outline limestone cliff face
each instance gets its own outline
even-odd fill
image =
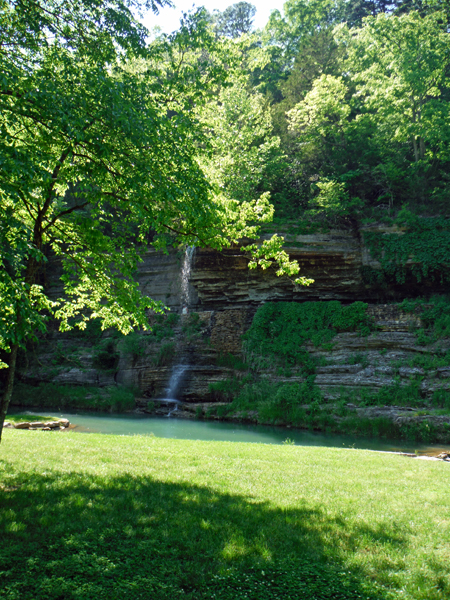
[[[302,275],[314,279],[315,283],[308,288],[295,286],[288,278],[275,276],[275,268],[248,270],[248,259],[237,248],[220,251],[197,248],[193,257],[190,281],[190,303],[193,310],[225,310],[250,306],[257,307],[260,302],[274,300],[324,300],[335,299],[352,301],[356,299],[375,298],[378,292],[363,283],[361,267],[369,261],[367,252],[361,243],[359,233],[348,231],[332,231],[326,234],[302,235],[285,235],[286,243],[285,248],[292,258],[298,260]],[[136,275],[141,291],[176,311],[181,309],[182,284],[180,275],[184,258],[184,252],[171,249],[167,255],[150,248],[142,256]],[[46,284],[51,296],[55,297],[63,293],[59,280],[60,270],[56,260],[51,260],[47,269]]]
[[[321,234],[297,236],[287,236],[285,248],[291,258],[299,262],[302,276],[314,279],[314,284],[308,287],[295,286],[287,277],[277,277],[273,267],[265,271],[248,269],[248,260],[237,250],[226,250],[220,253],[206,249],[199,249],[196,253],[192,279],[192,283],[197,291],[199,306],[223,310],[231,307],[256,306],[262,302],[280,300],[293,301],[338,299],[351,301],[357,297],[367,297],[367,291],[361,276],[362,257],[360,241],[352,232],[336,231],[329,234]]]
[[[190,304],[192,310],[213,310],[217,311],[256,307],[262,302],[282,300],[286,301],[329,300],[377,302],[442,291],[438,282],[425,280],[418,284],[411,278],[402,285],[394,284],[381,288],[378,284],[366,281],[365,268],[380,269],[380,264],[372,258],[364,242],[364,230],[402,234],[393,228],[373,227],[356,230],[332,230],[328,233],[296,235],[279,232],[285,239],[285,248],[291,257],[299,262],[302,276],[314,279],[314,283],[308,287],[296,286],[286,277],[276,277],[276,268],[248,270],[248,259],[237,249],[228,249],[220,252],[206,248],[197,248],[193,258],[190,280]],[[180,274],[184,257],[183,251],[170,250],[166,255],[151,248],[143,256],[136,275],[141,291],[175,311],[180,311],[182,290]],[[55,261],[48,268],[47,285],[53,297],[62,292],[58,279],[58,267]],[[273,234],[262,236],[268,239]]]
[[[139,264],[136,276],[143,294],[147,295],[157,301],[161,301],[166,306],[176,311],[180,309],[181,298],[181,281],[180,274],[184,253],[171,250],[166,254],[149,247],[147,252],[141,255],[142,260]],[[51,258],[46,270],[45,279],[46,288],[51,297],[56,297],[62,294],[62,287],[59,280],[61,273],[57,258]],[[196,302],[195,292],[192,288],[193,301]]]
[[[231,249],[219,252],[208,249],[197,249],[193,257],[190,281],[190,307],[169,335],[159,341],[144,333],[139,353],[127,352],[124,344],[117,342],[118,361],[114,368],[105,370],[94,366],[92,342],[52,331],[41,343],[34,356],[30,353],[19,374],[23,381],[33,383],[44,381],[70,385],[112,386],[122,384],[138,388],[142,406],[150,400],[164,397],[174,365],[182,363],[187,366],[178,399],[188,402],[209,402],[215,400],[209,384],[231,377],[232,370],[221,363],[219,356],[241,354],[241,337],[250,325],[259,303],[270,301],[340,300],[346,302],[359,300],[375,302],[388,298],[400,299],[412,295],[410,283],[381,290],[374,285],[364,282],[363,267],[379,268],[364,245],[361,231],[335,231],[324,234],[286,235],[286,251],[300,263],[301,274],[315,280],[310,287],[297,287],[287,278],[276,277],[274,269],[249,271],[246,257],[237,250]],[[408,330],[411,315],[392,314],[392,308],[372,305],[371,310],[381,330],[377,335],[362,339],[355,334],[342,334],[336,337],[332,354],[335,365],[318,369],[316,383],[331,397],[341,387],[367,387],[374,389],[387,385],[395,378],[408,378],[408,373],[397,373],[392,366],[393,361],[421,352],[428,352],[427,348],[418,348]],[[184,257],[182,252],[170,251],[167,255],[150,249],[144,255],[136,276],[142,292],[164,303],[174,313],[182,313],[182,285],[180,273]],[[55,297],[60,291],[57,276],[57,266],[53,265],[48,277],[50,288]],[[437,373],[422,382],[425,394],[441,383],[442,374]],[[195,330],[189,332],[189,321],[192,311],[199,315]],[[55,361],[55,350],[58,344],[66,351],[62,361]],[[354,355],[363,352],[367,355],[364,364],[354,364]],[[435,283],[423,281],[420,292],[425,293]]]
[[[275,268],[251,270],[247,267],[248,260],[236,249],[229,249],[220,253],[209,249],[200,249],[196,251],[191,281],[198,298],[196,308],[226,310],[235,307],[257,307],[261,302],[282,300],[287,301],[327,300],[379,302],[444,291],[438,281],[424,280],[419,284],[407,271],[405,284],[392,283],[383,287],[376,282],[367,282],[367,270],[380,271],[379,261],[373,259],[364,241],[364,230],[403,234],[394,228],[383,228],[374,226],[355,230],[333,230],[328,233],[305,235],[279,234],[285,237],[285,248],[291,258],[298,261],[303,276],[314,279],[314,284],[307,287],[296,286],[286,277],[276,277]]]

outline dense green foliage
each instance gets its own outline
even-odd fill
[[[18,382],[15,386],[12,399],[12,403],[16,406],[52,408],[58,410],[92,410],[108,412],[121,412],[134,409],[136,392],[128,387],[114,385],[103,388],[96,386],[87,386],[67,385],[51,383],[41,383],[37,386]]]
[[[157,10],[166,0],[142,2],[115,0],[106,5],[90,0],[72,3],[56,0],[28,3],[0,0],[0,294],[0,368],[9,367],[0,407],[0,431],[12,390],[18,348],[39,330],[45,330],[49,315],[59,320],[63,331],[75,326],[83,329],[90,318],[100,319],[103,329],[113,327],[126,334],[136,328],[148,328],[149,312],[161,312],[164,306],[142,293],[134,277],[142,252],[149,243],[163,250],[169,245],[195,244],[220,248],[258,237],[259,224],[269,221],[274,213],[267,192],[241,198],[222,185],[205,163],[211,153],[210,128],[197,112],[232,78],[242,59],[241,47],[215,37],[202,10],[184,19],[177,33],[148,42],[146,29],[137,22],[132,12],[144,6]],[[260,245],[246,245],[251,267],[268,267],[276,260],[279,274],[294,276],[300,270],[282,249],[282,240],[274,236]],[[45,288],[45,266],[51,256],[62,265],[62,294],[50,299]],[[265,146],[266,132],[257,131],[252,138],[248,131],[244,148]]]
[[[422,326],[409,324],[418,346],[426,346],[408,358],[393,356],[388,365],[381,359],[381,370],[377,371],[378,361],[372,350],[369,361],[368,352],[361,351],[335,359],[333,355],[333,339],[340,332],[358,331],[360,335],[377,334],[372,319],[368,317],[365,304],[358,302],[344,307],[340,302],[266,303],[258,309],[245,338],[245,361],[230,357],[220,357],[219,363],[232,369],[234,373],[231,378],[210,384],[210,391],[215,400],[226,401],[226,405],[209,408],[204,416],[201,410],[197,416],[227,418],[267,424],[288,425],[329,432],[445,443],[450,442],[450,426],[444,422],[395,422],[388,416],[369,415],[371,407],[395,407],[401,414],[415,417],[448,415],[450,408],[447,373],[450,362],[448,343],[450,328],[450,305],[447,297],[438,296],[427,300],[405,300],[400,306],[401,310],[421,318]],[[326,388],[315,383],[317,367],[339,367],[357,365],[360,372],[370,366],[372,376],[387,380],[382,387],[373,386],[337,387]],[[424,377],[434,378],[431,389],[423,386]],[[386,354],[387,349],[379,351],[379,360]],[[364,411],[359,415],[355,407]]]
[[[167,245],[193,243],[221,248],[244,238],[257,238],[257,224],[270,220],[273,211],[267,194],[260,195],[252,188],[245,197],[221,184],[204,163],[213,150],[208,135],[212,125],[201,111],[222,87],[230,84],[242,58],[240,47],[216,38],[208,28],[204,13],[192,15],[173,36],[145,44],[145,29],[137,24],[127,4],[117,0],[110,9],[85,0],[74,6],[55,0],[45,9],[38,1],[30,12],[20,3],[4,0],[1,16],[2,73],[0,94],[1,114],[1,196],[0,239],[2,250],[0,344],[5,351],[31,335],[36,326],[44,327],[43,309],[60,319],[64,330],[74,325],[82,327],[91,316],[126,333],[134,326],[146,327],[148,308],[158,311],[163,306],[142,295],[133,277],[142,247],[150,243],[161,249]],[[65,295],[50,301],[42,287],[45,264],[51,254],[59,256],[63,266],[62,280]],[[298,270],[280,250],[280,242],[274,238],[255,261],[266,268],[276,253],[290,276]],[[264,145],[268,125],[263,131],[247,132],[245,147]]]
[[[35,2],[31,7],[14,0],[0,0],[0,134],[0,366],[10,365],[13,374],[18,349],[56,317],[64,330],[86,327],[89,319],[132,335],[127,341],[103,337],[98,330],[93,338],[93,367],[106,372],[115,370],[121,353],[142,360],[153,341],[161,345],[152,358],[155,365],[168,365],[175,352],[172,323],[153,317],[163,306],[142,294],[134,277],[141,253],[150,244],[162,250],[193,244],[220,249],[234,244],[246,253],[250,268],[278,265],[277,272],[308,286],[312,281],[298,276],[298,264],[289,260],[279,237],[252,243],[275,214],[274,230],[281,224],[294,234],[327,230],[334,225],[356,228],[362,223],[384,222],[398,226],[390,233],[364,232],[364,242],[382,269],[363,268],[364,281],[377,285],[430,281],[449,284],[450,238],[448,215],[450,156],[450,45],[448,4],[429,0],[370,1],[287,0],[282,11],[274,11],[265,30],[251,34],[254,6],[242,1],[212,15],[203,10],[184,17],[177,32],[148,41],[147,32],[132,15],[140,5],[155,11],[166,1],[114,0],[105,7],[92,0]],[[287,376],[293,367],[311,377],[318,363],[305,349],[305,341],[325,350],[339,331],[358,331],[365,335],[372,329],[361,302],[348,307],[327,303],[262,308],[245,340],[249,367],[276,359],[274,367]],[[48,258],[61,262],[63,293],[50,299],[44,286]],[[426,323],[417,340],[432,343],[448,330],[446,310],[432,326]],[[53,367],[80,364],[76,352],[58,346]],[[191,315],[183,333],[195,339],[199,333],[199,324]],[[7,375],[0,420],[13,386]],[[153,326],[152,335],[138,336],[135,331]]]
[[[257,355],[275,357],[282,360],[286,366],[293,365],[301,365],[305,372],[314,372],[314,362],[305,349],[305,344],[310,343],[316,346],[327,346],[339,331],[358,331],[363,335],[368,335],[373,328],[371,320],[366,313],[367,305],[362,302],[356,302],[344,307],[338,300],[330,302],[310,302],[298,303],[290,302],[268,303],[261,305],[256,312],[250,328],[245,335],[246,345],[246,352],[255,359]]]
[[[436,342],[443,338],[450,337],[450,302],[448,296],[435,296],[428,299],[419,298],[412,300],[405,299],[400,305],[402,309],[408,312],[419,314],[423,325],[417,332],[418,342],[424,345]]]
[[[331,433],[433,443],[438,440],[442,443],[450,443],[450,426],[445,423],[438,427],[433,423],[422,421],[399,424],[386,417],[360,416],[355,412],[354,407],[362,408],[376,406],[416,407],[417,411],[409,414],[413,416],[425,416],[430,414],[430,409],[442,408],[446,415],[450,409],[449,393],[445,390],[437,390],[429,401],[424,399],[420,389],[420,379],[405,385],[388,385],[377,393],[362,389],[352,392],[342,388],[336,400],[326,401],[323,394],[311,377],[300,383],[294,382],[277,383],[265,377],[248,378],[228,380],[211,385],[211,390],[222,400],[228,400],[229,404],[210,408],[205,415],[201,412],[196,416],[209,418],[213,416],[263,424],[290,426]]]
[[[449,592],[448,567],[444,549],[450,543],[445,498],[448,486],[448,464],[427,462],[389,454],[343,449],[171,440],[146,437],[6,430],[4,436],[10,450],[0,463],[0,529],[2,540],[0,547],[0,599],[41,600],[65,598],[137,600],[142,597],[195,600],[272,600],[308,598],[343,600],[447,600]]]
[[[331,221],[359,218],[363,214],[373,210],[381,220],[406,203],[429,214],[436,210],[446,212],[448,203],[448,171],[450,132],[448,128],[450,43],[447,31],[448,14],[441,12],[446,7],[438,3],[332,2],[325,0],[290,0],[284,4],[284,15],[275,10],[263,35],[265,49],[271,56],[272,62],[261,70],[259,84],[271,99],[275,131],[288,158],[286,171],[273,190],[278,210],[288,216],[300,216]]]
[[[381,265],[381,272],[377,271],[376,276],[381,284],[382,279],[392,282],[403,283],[410,272],[418,283],[424,279],[447,283],[450,279],[450,230],[448,218],[421,218],[408,211],[402,210],[395,223],[401,228],[398,232],[381,234],[369,231],[364,232],[364,238],[373,258],[379,261]]]

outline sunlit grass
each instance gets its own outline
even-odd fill
[[[393,598],[448,600],[450,561],[450,467],[447,463],[421,461],[395,455],[356,450],[216,442],[202,442],[141,437],[52,433],[5,430],[0,452],[0,579],[8,583],[0,588],[0,599],[62,598],[211,598],[236,599]]]
[[[51,421],[58,420],[58,417],[48,416],[36,415],[32,415],[24,413],[24,414],[7,415],[6,421],[11,423],[28,422],[40,422],[44,421],[46,422]]]

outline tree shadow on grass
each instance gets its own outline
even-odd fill
[[[21,473],[14,480],[20,482],[16,488],[4,488],[0,495],[0,581],[0,598],[23,600],[52,599],[188,599],[245,599],[263,600],[334,599],[351,600],[359,598],[381,600],[387,596],[374,586],[363,572],[349,573],[340,557],[342,551],[355,549],[363,538],[372,546],[389,547],[405,544],[403,538],[390,528],[372,529],[366,525],[347,527],[345,522],[328,517],[324,508],[305,503],[296,508],[284,509],[237,495],[221,494],[211,489],[192,485],[160,482],[149,477],[122,476],[113,478],[67,473],[45,475]]]

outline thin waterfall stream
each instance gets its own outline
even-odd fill
[[[168,412],[167,417],[171,417],[173,413],[177,411],[178,407],[181,403],[177,397],[185,376],[190,367],[182,356],[181,361],[174,365],[165,394],[164,403],[173,404],[173,408]],[[195,252],[195,246],[187,246],[186,248],[181,271],[181,299],[182,315],[186,315],[189,313],[190,301],[190,294],[189,283],[192,267],[193,259]]]
[[[190,293],[189,284],[192,267],[193,260],[195,252],[195,246],[187,246],[185,252],[183,263],[181,271],[181,298],[182,314],[187,314],[190,306]]]

